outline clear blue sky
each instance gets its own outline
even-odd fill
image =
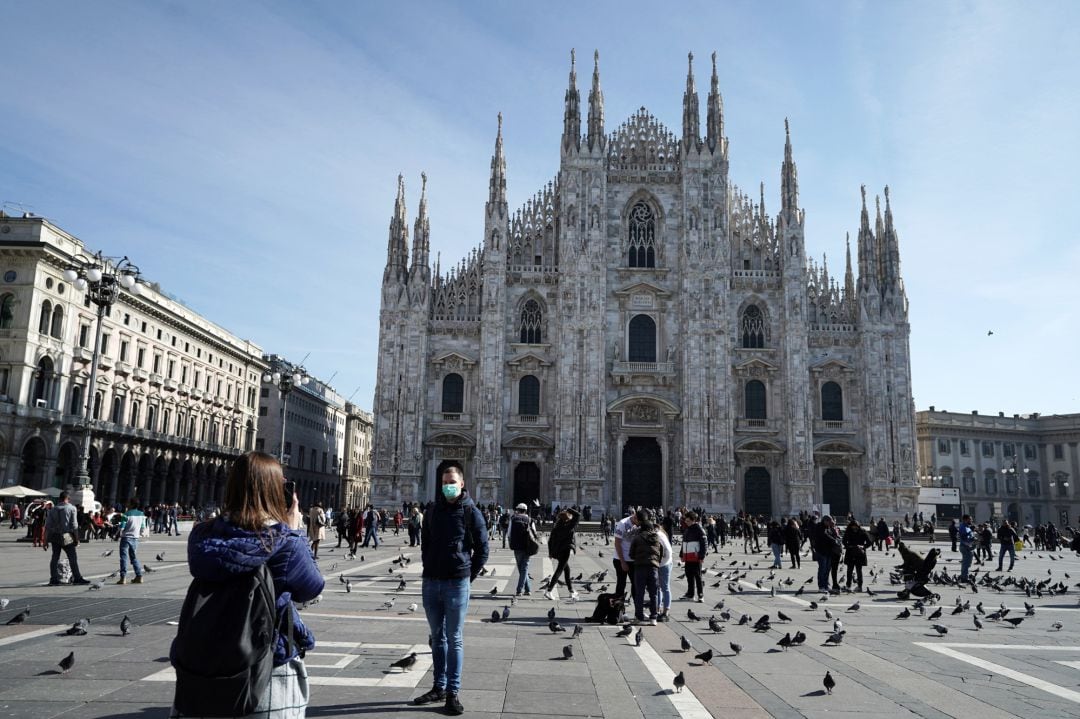
[[[308,368],[369,408],[374,390],[379,290],[398,172],[406,176],[410,225],[417,207],[421,171],[427,171],[433,248],[449,266],[480,241],[497,112],[503,111],[511,207],[519,206],[556,173],[570,47],[579,49],[579,83],[587,85],[593,48],[599,49],[609,132],[642,104],[678,133],[688,50],[695,53],[703,109],[710,52],[717,51],[734,182],[751,191],[764,179],[770,212],[777,208],[784,117],[790,117],[810,253],[841,271],[845,233],[858,231],[860,183],[873,195],[889,184],[901,242],[902,270],[911,304],[915,404],[958,411],[1062,413],[1080,411],[1076,366],[1080,257],[1075,218],[1080,98],[1079,4],[1072,2],[792,2],[680,3],[678,13],[655,3],[618,3],[132,2],[5,2],[0,62],[5,93],[0,118],[0,202],[19,202],[108,254],[130,255],[150,277],[219,324],[295,360],[311,351]]]

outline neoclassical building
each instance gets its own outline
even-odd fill
[[[135,496],[150,502],[173,501],[204,506],[221,501],[228,464],[241,452],[254,446],[257,419],[256,400],[264,365],[261,348],[225,330],[164,293],[158,285],[148,285],[139,297],[123,291],[104,317],[99,374],[94,393],[89,467],[96,499],[109,504]],[[38,216],[10,217],[0,211],[0,485],[21,484],[34,488],[68,487],[73,480],[84,435],[83,418],[87,402],[97,309],[86,296],[62,277],[74,258],[92,254],[78,238]]]
[[[644,107],[608,132],[597,57],[586,108],[581,107],[572,55],[556,176],[520,208],[510,212],[500,116],[482,234],[475,249],[448,271],[430,267],[430,229],[424,183],[410,249],[404,187],[401,177],[391,222],[381,301],[372,493],[378,503],[431,498],[440,464],[452,460],[464,463],[470,490],[479,501],[579,503],[615,509],[631,505],[685,505],[777,515],[825,504],[834,512],[893,516],[914,510],[918,491],[914,459],[914,411],[911,395],[908,310],[889,193],[872,213],[863,194],[855,266],[850,255],[840,277],[808,259],[790,132],[785,139],[779,179],[780,210],[770,215],[761,188],[756,198],[732,184],[715,55],[702,135],[692,56],[682,103],[681,133],[672,133]]]

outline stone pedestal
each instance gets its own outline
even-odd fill
[[[87,484],[79,487],[70,494],[69,500],[71,504],[77,507],[82,507],[88,513],[96,511],[95,503],[96,499],[95,494],[91,485]]]

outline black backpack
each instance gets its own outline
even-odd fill
[[[194,579],[189,587],[180,615],[178,631],[171,655],[176,674],[174,707],[183,715],[214,717],[235,717],[251,713],[267,689],[273,669],[276,623],[276,605],[272,574],[265,563],[257,571],[222,582]],[[292,639],[292,612],[287,610],[287,641]]]

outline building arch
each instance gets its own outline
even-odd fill
[[[51,317],[50,328],[50,336],[57,339],[62,339],[64,313],[61,305],[58,302],[53,308]]]
[[[34,378],[33,403],[37,406],[52,408],[55,391],[58,381],[58,377],[54,361],[47,353],[39,359]]]
[[[464,410],[464,378],[456,372],[448,373],[443,379],[442,384],[441,411],[444,413],[462,413]]]
[[[834,381],[827,381],[821,385],[821,418],[825,421],[843,421],[844,417],[843,402],[843,391],[841,385]]]
[[[771,347],[771,328],[767,308],[763,301],[756,298],[746,300],[738,312],[739,322],[738,328],[739,346],[745,349],[759,349]]]
[[[662,205],[656,197],[644,189],[639,189],[632,195],[624,206],[622,216],[624,230],[623,234],[624,254],[627,266],[633,268],[653,268],[660,265],[663,257],[662,238],[663,216]]]
[[[517,314],[518,322],[518,338],[521,344],[542,344],[544,339],[547,335],[545,321],[547,315],[546,310],[546,304],[536,292],[529,292],[519,301]]]
[[[5,293],[0,296],[0,329],[10,329],[14,327],[15,304],[15,295],[12,293]]]
[[[535,375],[529,374],[520,378],[518,389],[518,414],[535,416],[541,414],[541,385],[539,380]]]
[[[46,473],[47,447],[45,441],[39,436],[35,435],[28,438],[24,443],[21,453],[22,466],[20,484],[35,489],[43,489],[48,487]]]
[[[79,468],[79,449],[73,441],[68,441],[63,443],[58,454],[56,473],[56,479],[52,486],[57,487],[65,487],[74,485],[76,474]]]
[[[48,335],[51,326],[52,310],[52,304],[50,300],[46,299],[42,301],[39,319],[38,333]]]
[[[103,497],[108,497],[107,488],[111,488],[116,479],[119,469],[118,450],[114,447],[110,447],[102,453],[100,466],[95,487],[95,492]]]
[[[627,329],[628,345],[627,358],[629,362],[640,362],[653,363],[657,362],[657,326],[655,320],[648,314],[637,314],[630,319]]]

